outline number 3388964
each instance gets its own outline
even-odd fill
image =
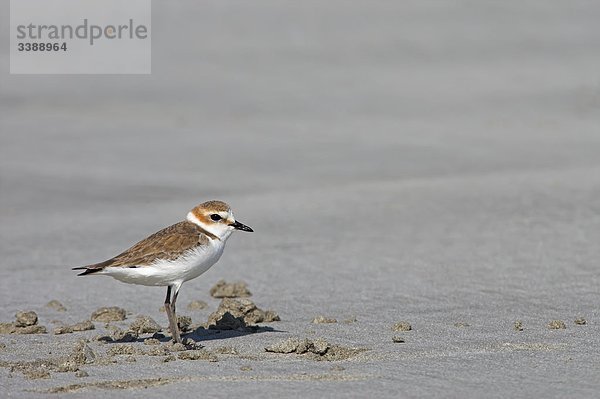
[[[17,47],[18,51],[67,51],[67,46],[66,42],[60,43],[39,43],[35,42],[33,43],[18,43]]]

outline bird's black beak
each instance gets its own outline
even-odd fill
[[[243,224],[238,221],[236,221],[233,223],[229,225],[235,228],[235,229],[244,231],[249,232],[253,232],[253,229]]]

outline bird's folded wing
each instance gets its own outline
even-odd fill
[[[205,245],[209,240],[194,223],[183,221],[165,228],[151,235],[120,254],[106,261],[96,264],[84,267],[89,270],[99,270],[109,267],[139,267],[149,265],[158,260],[173,260],[177,258],[187,251],[199,245]]]

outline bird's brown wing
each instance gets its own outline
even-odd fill
[[[165,228],[151,235],[120,254],[110,259],[103,262],[82,267],[75,268],[72,270],[86,270],[81,274],[90,274],[104,269],[108,267],[140,267],[149,265],[158,260],[173,260],[177,258],[185,252],[199,245],[204,245],[208,243],[208,239],[201,228],[195,224],[187,221],[183,221]]]

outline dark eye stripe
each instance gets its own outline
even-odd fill
[[[218,221],[222,219],[220,215],[216,214],[212,214],[211,216],[210,214],[210,218],[214,221]]]

